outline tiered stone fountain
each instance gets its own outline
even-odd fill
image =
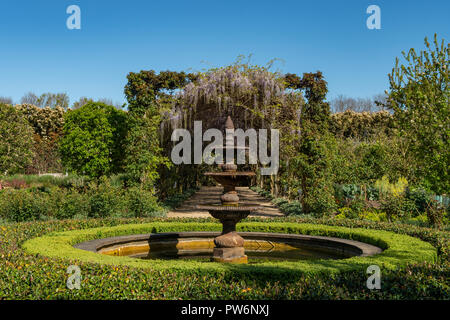
[[[240,263],[247,263],[249,258],[245,255],[244,244],[244,240],[236,231],[236,224],[243,219],[247,217],[250,213],[259,209],[258,206],[240,204],[236,187],[253,176],[255,176],[255,172],[239,172],[233,158],[233,160],[228,160],[225,164],[219,165],[223,172],[208,172],[204,174],[213,178],[224,187],[224,191],[220,199],[222,204],[203,205],[199,205],[198,209],[207,210],[211,215],[222,223],[223,227],[222,234],[214,239],[215,249],[214,247],[212,260],[217,262]],[[238,147],[234,145],[234,135],[227,132],[223,150],[231,149],[236,150],[249,149],[244,147]],[[229,115],[225,125],[225,129],[234,129],[234,125]]]

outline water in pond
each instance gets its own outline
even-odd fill
[[[127,256],[132,258],[145,259],[149,260],[154,259],[172,260],[177,259],[181,260],[210,261],[213,254],[214,242],[214,238],[191,238],[193,239],[160,240],[129,243],[102,249],[100,253],[115,256]],[[245,251],[248,258],[248,263],[258,263],[268,261],[292,261],[303,260],[326,259],[340,259],[347,258],[350,256],[325,247],[309,246],[293,241],[286,240],[283,242],[270,241],[258,239],[246,240],[244,244]]]
[[[298,248],[290,250],[257,251],[246,250],[246,254],[248,257],[249,264],[271,261],[292,261],[303,260],[326,259],[341,259],[349,257],[335,253],[323,252],[316,250],[309,250],[302,248]],[[213,252],[212,250],[185,250],[181,251],[167,251],[148,253],[142,253],[130,255],[130,257],[149,260],[153,259],[172,260],[190,260],[207,262],[211,259]]]

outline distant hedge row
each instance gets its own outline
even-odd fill
[[[344,272],[333,274],[323,273],[312,276],[302,273],[286,272],[284,278],[278,273],[267,272],[264,276],[251,272],[251,265],[248,273],[234,272],[232,265],[226,270],[212,273],[193,270],[189,273],[172,270],[144,270],[128,266],[108,265],[61,258],[51,258],[36,254],[27,254],[21,246],[27,240],[56,232],[142,223],[160,224],[168,219],[106,219],[53,221],[0,225],[0,299],[431,299],[450,299],[450,265],[448,260],[449,234],[429,229],[401,225],[344,220],[340,221],[327,220],[288,218],[286,227],[306,223],[336,225],[374,230],[383,229],[419,238],[432,244],[438,251],[438,261],[432,264],[427,262],[407,265],[401,268],[382,271],[381,290],[370,290],[366,288],[367,275],[365,270]],[[78,265],[82,271],[81,290],[67,290],[66,283],[68,276],[67,267],[72,264]],[[198,226],[211,224],[212,219],[184,219],[186,228],[193,223]],[[251,224],[266,221],[268,227],[272,224],[263,219],[246,219]],[[282,220],[274,219],[277,225],[283,225]],[[184,223],[175,223],[172,225],[180,227]]]
[[[369,112],[358,112],[347,110],[347,111],[335,113],[331,115],[331,131],[338,137],[365,139],[370,137],[377,133],[383,133],[387,135],[392,135],[394,128],[394,119],[391,113],[387,111]]]

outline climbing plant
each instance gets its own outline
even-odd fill
[[[258,176],[258,182],[261,186],[268,185],[275,194],[279,192],[280,181],[286,181],[295,178],[289,168],[289,159],[295,152],[295,144],[298,139],[300,110],[304,102],[302,95],[298,91],[287,87],[284,76],[277,72],[270,71],[270,66],[262,66],[250,65],[239,60],[234,64],[225,67],[215,68],[198,74],[196,79],[185,86],[179,93],[175,104],[164,123],[168,135],[173,128],[182,127],[192,131],[194,120],[202,121],[203,130],[214,128],[224,130],[224,124],[228,114],[232,117],[235,127],[245,130],[250,128],[257,129],[280,129],[280,170],[276,176]],[[198,171],[203,167],[195,167],[191,172],[195,171],[197,177],[201,176]],[[257,169],[256,165],[253,169]]]
[[[127,77],[128,81],[125,87],[125,92],[128,102],[128,131],[126,139],[126,169],[132,178],[132,181],[145,184],[152,188],[160,176],[161,167],[167,166],[170,164],[167,157],[163,154],[163,150],[159,135],[159,130],[164,112],[168,107],[172,100],[171,92],[184,86],[193,76],[182,72],[164,71],[157,74],[152,70],[148,71],[142,71],[138,73],[130,72]]]

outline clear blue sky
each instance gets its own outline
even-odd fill
[[[276,65],[281,71],[300,74],[321,69],[329,84],[329,100],[339,94],[355,97],[370,97],[388,88],[387,73],[391,70],[396,56],[412,47],[422,49],[424,36],[432,37],[435,32],[448,42],[450,27],[450,0],[397,0],[383,1],[347,0],[245,1],[225,0],[145,1],[69,0],[0,0],[0,96],[12,97],[17,104],[23,94],[30,91],[40,94],[46,92],[67,92],[72,103],[80,97],[109,98],[116,102],[125,102],[123,90],[128,72],[153,69],[187,71],[227,65],[233,62],[239,54],[253,54],[252,63],[264,64],[274,57],[285,61]],[[81,30],[68,30],[66,26],[66,8],[73,3],[81,7]],[[366,26],[366,7],[376,3],[381,9],[381,30],[369,30]]]

